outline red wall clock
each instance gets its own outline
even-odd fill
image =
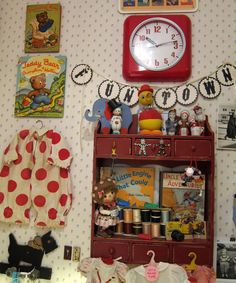
[[[123,50],[123,77],[128,81],[154,81],[158,82],[165,81],[186,81],[189,77],[191,73],[191,20],[185,15],[150,15],[148,16],[131,16],[126,19],[124,23]]]

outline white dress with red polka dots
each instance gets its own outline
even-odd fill
[[[45,128],[41,129],[35,129],[34,128],[20,131],[4,151],[3,164],[0,173],[0,221],[5,222],[22,224],[26,224],[30,222],[30,215],[34,215],[34,221],[36,226],[61,227],[65,226],[65,218],[71,206],[72,196],[69,170],[72,159],[71,153],[65,140],[59,133]]]

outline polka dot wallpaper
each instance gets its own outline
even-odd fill
[[[118,1],[110,0],[103,1],[99,0],[61,0],[62,10],[61,39],[60,54],[67,56],[67,67],[65,105],[64,117],[59,119],[42,119],[44,125],[62,134],[68,143],[73,159],[70,172],[72,185],[73,202],[65,228],[52,228],[52,234],[58,242],[59,248],[44,256],[42,265],[53,268],[52,282],[65,283],[85,282],[76,270],[78,262],[63,260],[64,246],[81,247],[81,259],[90,255],[91,187],[92,181],[93,135],[94,125],[83,119],[84,110],[90,107],[98,97],[97,89],[98,81],[96,74],[87,87],[75,85],[69,76],[76,64],[88,64],[98,73],[117,82],[125,83],[122,74],[122,56],[123,22],[128,15],[118,13]],[[36,118],[15,118],[14,113],[14,108],[16,84],[16,67],[19,57],[26,55],[24,51],[25,12],[27,4],[57,3],[57,1],[32,1],[0,0],[0,87],[1,91],[0,108],[0,157],[2,161],[4,150],[17,132],[23,129],[29,129],[36,125]],[[236,35],[236,0],[224,0],[204,1],[200,0],[198,12],[188,14],[192,22],[192,74],[190,80],[196,80],[209,74],[224,62],[236,63],[235,57],[236,47],[235,41]],[[215,231],[216,239],[228,241],[231,235],[236,235],[236,231],[232,218],[233,195],[236,191],[235,166],[236,161],[236,152],[215,150],[216,159],[215,206]],[[0,223],[0,262],[6,262],[8,255],[8,234],[13,233],[19,243],[23,244],[37,235],[42,235],[50,229],[35,227],[33,223],[29,225],[17,225]],[[217,112],[220,104],[236,104],[236,90],[234,86],[225,88],[217,99],[205,100],[199,96],[197,103],[204,108],[214,131],[217,131]],[[12,281],[4,275],[0,275],[1,283]],[[180,105],[176,105],[177,112],[183,109]],[[46,280],[38,280],[38,282],[50,282]],[[51,190],[56,189],[53,184]],[[26,278],[21,282],[27,282]]]

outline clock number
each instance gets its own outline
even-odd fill
[[[164,64],[168,64],[168,58],[164,58]]]
[[[146,34],[150,34],[150,29],[146,29]]]
[[[154,26],[154,32],[156,33],[160,33],[161,27],[162,26]]]
[[[145,35],[140,35],[139,38],[140,41],[145,41],[146,38]]]
[[[160,65],[159,61],[155,60],[155,66],[159,67],[158,66]]]
[[[175,57],[175,52],[172,52],[171,55],[174,59]]]
[[[178,49],[179,45],[178,46],[178,41],[174,41],[174,49]]]
[[[171,37],[172,40],[176,39],[175,38],[175,34],[172,34]]]

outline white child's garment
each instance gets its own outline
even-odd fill
[[[24,129],[17,134],[4,151],[3,160],[3,165],[0,171],[0,221],[5,222],[23,224],[29,223],[30,217],[30,210],[34,210],[35,217],[34,221],[36,226],[45,227],[64,227],[66,216],[71,206],[72,196],[69,170],[72,158],[70,150],[63,136],[55,131],[44,128],[40,129]]]
[[[80,263],[78,267],[78,269],[87,279],[86,283],[116,283],[125,282],[125,276],[127,272],[128,267],[123,263],[114,260],[112,264],[107,264],[103,262],[101,258],[84,258]]]
[[[187,274],[185,270],[180,266],[175,264],[171,264],[162,262],[158,262],[157,265],[159,273],[159,278],[154,281],[151,282],[156,283],[189,283]],[[142,265],[135,268],[129,270],[125,278],[125,282],[128,283],[151,283],[145,277],[145,267]]]

